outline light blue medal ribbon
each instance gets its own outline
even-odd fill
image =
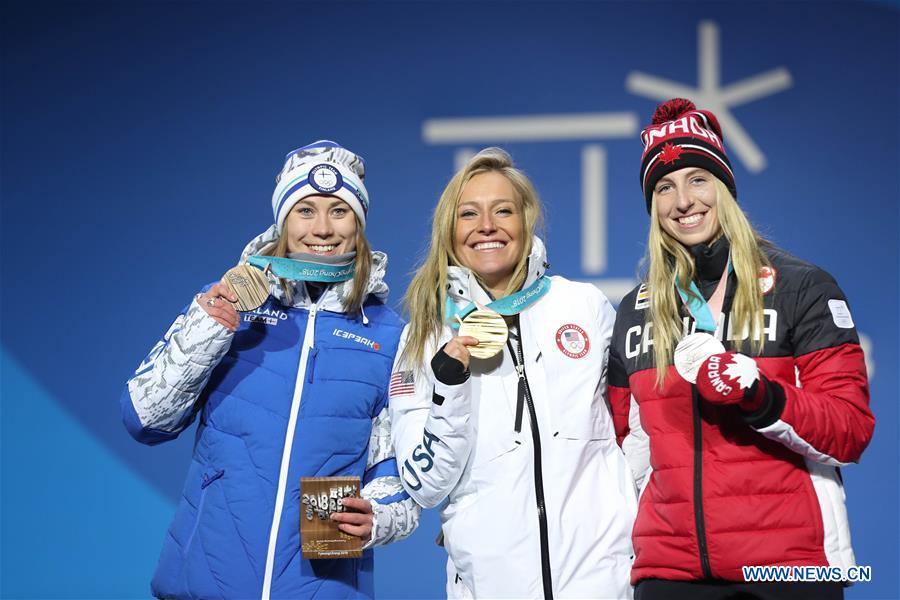
[[[485,307],[505,316],[511,316],[519,313],[539,300],[550,290],[551,280],[545,276],[541,276],[525,289],[495,301],[488,303]],[[471,302],[461,309],[457,309],[452,299],[448,296],[445,303],[445,318],[448,324],[454,329],[459,329],[459,321],[456,316],[461,320],[480,307]]]
[[[352,279],[355,271],[355,262],[345,265],[333,265],[280,257],[253,255],[248,259],[248,263],[264,271],[268,268],[277,277],[286,279],[304,281],[330,283],[342,282]]]
[[[717,328],[717,319],[713,312],[720,313],[722,308],[728,276],[733,269],[729,255],[727,266],[724,270],[716,289],[708,302],[703,297],[695,282],[691,281],[689,287],[693,295],[689,294],[676,284],[676,288],[686,307],[696,322],[696,330],[714,334]]]

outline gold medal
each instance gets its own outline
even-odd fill
[[[245,264],[234,267],[225,273],[223,280],[228,288],[238,297],[237,302],[232,303],[239,312],[253,311],[265,302],[269,295],[268,283],[266,277],[260,269]]]
[[[482,359],[491,358],[501,351],[508,338],[508,330],[505,320],[498,312],[483,308],[473,311],[460,323],[459,336],[470,336],[479,340],[479,345],[467,347],[472,357]]]

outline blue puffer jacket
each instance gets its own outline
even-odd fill
[[[369,295],[361,315],[352,318],[340,311],[341,285],[331,286],[312,304],[301,282],[288,296],[273,279],[272,296],[257,310],[243,314],[240,328],[233,334],[214,321],[194,300],[130,380],[121,400],[124,420],[129,432],[141,442],[153,444],[173,439],[199,415],[195,447],[181,501],[167,535],[152,586],[153,595],[163,598],[352,598],[373,596],[372,551],[367,549],[361,559],[303,561],[300,551],[300,477],[360,475],[364,497],[370,498],[376,515],[370,547],[406,537],[417,524],[418,509],[401,488],[390,442],[390,425],[386,407],[389,377],[402,326],[401,319],[376,296]],[[376,256],[375,272],[383,271],[384,259]]]

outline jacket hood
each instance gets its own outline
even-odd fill
[[[458,266],[448,266],[448,286],[447,295],[457,304],[467,304],[474,301],[483,305],[494,301],[480,285],[477,278],[470,268]],[[541,239],[537,236],[532,237],[532,248],[528,258],[528,269],[526,279],[522,286],[524,288],[530,285],[539,278],[544,275],[549,266],[547,259],[546,249]]]
[[[270,294],[287,306],[304,307],[313,304],[304,281],[286,281],[288,292],[286,293],[281,279],[267,272]],[[371,251],[372,258],[367,293],[385,303],[389,293],[389,288],[385,280],[388,258],[385,253],[378,251]],[[320,308],[333,312],[344,312],[344,301],[350,293],[353,279],[347,281],[333,284],[327,287],[316,302]],[[258,254],[276,242],[279,237],[274,224],[269,229],[252,239],[243,250],[238,264],[245,264],[252,255]]]

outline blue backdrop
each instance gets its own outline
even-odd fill
[[[898,597],[898,119],[898,9],[881,3],[618,3],[600,2],[456,3],[34,2],[2,5],[2,443],[2,597],[144,597],[186,471],[193,430],[174,443],[149,449],[132,441],[121,426],[117,402],[123,383],[194,291],[234,264],[244,243],[271,223],[270,194],[284,153],[323,136],[337,140],[367,158],[371,241],[391,257],[389,280],[397,303],[426,242],[431,208],[458,161],[484,145],[503,144],[533,178],[548,207],[547,237],[553,272],[595,282],[615,300],[633,283],[648,224],[638,181],[641,130],[659,99],[686,94],[719,115],[736,173],[740,201],[756,224],[780,245],[832,272],[847,293],[868,353],[877,431],[860,464],[844,470],[854,543],[860,564],[873,566],[873,581],[850,588],[848,598]],[[377,591],[381,597],[440,597],[443,591],[444,553],[433,543],[439,527],[435,511],[428,512],[413,539],[378,552]]]

